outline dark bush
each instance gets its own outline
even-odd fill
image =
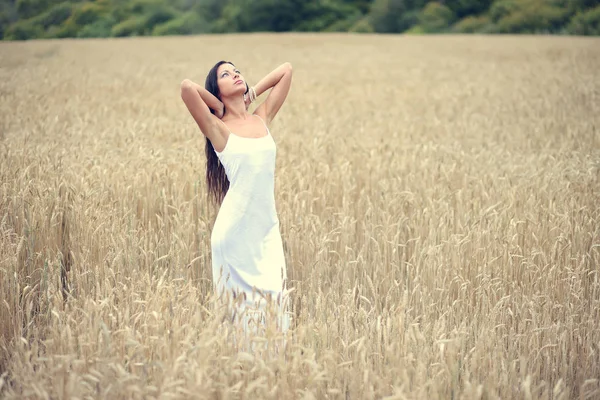
[[[436,2],[429,2],[419,15],[419,24],[426,33],[436,33],[446,31],[455,18],[451,10],[443,4]]]
[[[210,32],[210,26],[206,20],[196,12],[191,11],[167,22],[154,26],[152,34],[155,35],[188,35],[202,33]]]
[[[490,8],[489,13],[490,18],[493,22],[497,22],[501,19],[510,15],[516,11],[521,10],[520,0],[496,0]]]
[[[132,36],[140,35],[144,34],[146,26],[146,19],[142,16],[134,16],[113,26],[111,29],[111,36],[117,37]]]
[[[45,11],[51,6],[51,2],[48,0],[16,0],[15,4],[18,15],[21,20],[26,19],[32,18],[40,14]]]
[[[490,17],[483,15],[481,16],[470,16],[466,17],[455,24],[452,29],[454,32],[463,33],[480,33],[484,32],[488,29],[491,24]]]
[[[15,23],[10,26],[6,31],[4,35],[4,39],[11,40],[23,40],[34,39],[42,36],[44,32],[41,26],[34,23],[30,20],[23,20]]]
[[[373,27],[371,25],[368,18],[367,19],[366,17],[359,20],[350,28],[350,32],[359,33],[371,33],[375,32]]]
[[[558,32],[568,19],[569,15],[566,9],[544,4],[544,0],[532,0],[530,1],[524,1],[519,4],[519,8],[504,16],[497,21],[496,25],[500,33],[554,33]]]
[[[35,23],[39,24],[45,29],[53,25],[59,25],[65,22],[71,15],[73,11],[73,5],[68,2],[63,2],[58,4],[57,4],[45,12],[39,15],[34,18]]]
[[[304,5],[303,12],[302,21],[297,24],[295,30],[306,31],[347,31],[363,16],[358,9],[347,4],[334,2],[311,2]]]
[[[112,16],[109,15],[96,20],[92,23],[81,28],[77,33],[77,37],[82,38],[103,38],[111,36],[112,27],[117,23]]]
[[[410,28],[403,19],[407,13],[411,11],[405,0],[374,0],[371,6],[369,17],[370,24],[376,32],[385,33],[398,33]]]
[[[600,5],[585,12],[579,12],[572,17],[567,27],[567,31],[571,34],[578,35],[600,35]]]
[[[82,26],[93,23],[104,16],[107,13],[100,6],[94,3],[83,3],[77,7],[73,10],[72,21],[75,25]]]

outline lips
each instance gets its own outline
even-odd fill
[[[240,84],[244,82],[241,80],[237,80],[237,82],[236,80],[234,84],[237,84],[235,85]]]

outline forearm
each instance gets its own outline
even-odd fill
[[[255,92],[257,97],[259,96],[277,84],[286,74],[290,74],[292,69],[291,65],[288,61],[275,69],[258,82],[254,87]]]
[[[200,85],[188,79],[184,80],[188,85],[192,86],[195,91],[197,91],[201,98],[204,102],[210,109],[214,110],[216,114],[223,113],[224,106],[222,102],[218,98],[213,95]]]

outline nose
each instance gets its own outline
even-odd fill
[[[238,79],[236,78],[239,78],[239,73],[234,72],[234,77],[233,75],[234,81]]]

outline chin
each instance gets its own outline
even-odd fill
[[[245,82],[239,85],[235,85],[233,90],[232,95],[243,95],[246,91],[246,86]]]

